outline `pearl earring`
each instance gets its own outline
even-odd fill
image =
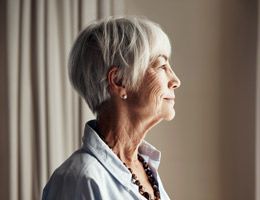
[[[126,98],[127,100],[127,95],[125,94],[124,94],[120,97],[125,100]]]

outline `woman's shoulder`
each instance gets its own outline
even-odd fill
[[[71,177],[78,180],[80,178],[95,178],[96,175],[101,175],[99,174],[106,171],[103,166],[99,161],[91,152],[87,152],[87,151],[83,149],[79,149],[79,150],[75,152],[65,161],[57,168],[53,174],[53,175],[58,176],[62,176],[62,177],[66,176]]]
[[[84,184],[86,187],[87,185],[96,184],[102,185],[102,177],[107,173],[105,169],[102,165],[96,158],[96,157],[89,152],[82,149],[76,151],[54,171],[45,187],[43,191],[43,199],[62,199],[66,196],[74,196],[80,193],[87,188],[83,188]],[[73,199],[75,198],[64,198],[66,199]]]

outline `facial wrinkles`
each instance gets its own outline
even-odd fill
[[[152,102],[152,106],[154,106],[151,108],[151,105],[148,106],[147,109],[152,109],[154,112],[155,115],[158,115],[160,105],[162,96],[162,90],[160,82],[159,77],[156,73],[157,72],[150,71],[146,72],[148,73],[146,79],[147,85],[144,86],[147,93],[145,102]]]

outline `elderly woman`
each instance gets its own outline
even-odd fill
[[[74,87],[85,100],[92,111],[96,115],[96,119],[86,123],[82,147],[63,163],[53,174],[43,192],[43,200],[136,200],[143,199],[168,200],[169,198],[163,186],[157,171],[160,160],[160,152],[154,147],[143,140],[150,129],[163,120],[171,120],[175,117],[174,102],[175,97],[174,90],[180,86],[180,81],[175,74],[169,63],[171,48],[169,40],[167,36],[158,25],[146,19],[134,17],[123,17],[119,18],[110,18],[95,22],[91,24],[79,34],[70,53],[69,66],[69,76]]]

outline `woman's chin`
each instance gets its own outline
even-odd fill
[[[165,115],[164,120],[169,121],[173,120],[175,116],[175,111],[174,110],[172,111],[167,113],[167,115]]]

